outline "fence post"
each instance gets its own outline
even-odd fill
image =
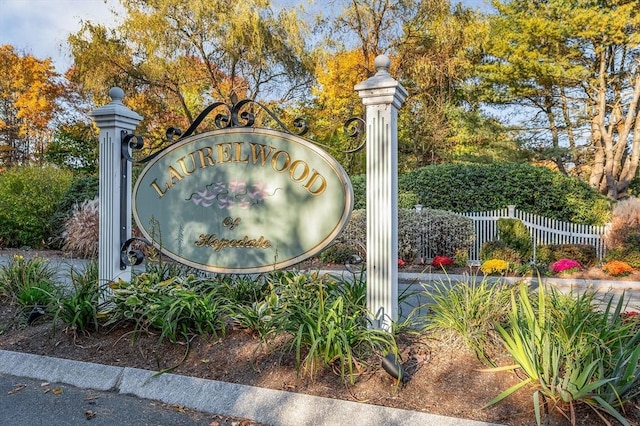
[[[388,73],[390,61],[385,55],[379,55],[374,62],[377,73],[355,87],[366,109],[366,144],[367,254],[367,308],[373,313],[374,327],[391,330],[392,321],[397,321],[398,311],[398,268],[397,147],[397,116],[398,110],[406,98],[407,92],[398,81],[394,80]]]
[[[122,139],[125,134],[134,130],[143,117],[123,105],[122,100],[124,93],[122,89],[115,87],[108,91],[112,101],[108,104],[94,110],[91,115],[94,121],[100,130],[99,139],[99,200],[100,204],[99,219],[99,255],[98,272],[100,285],[105,285],[119,278],[129,282],[131,278],[131,269],[121,265],[120,253],[123,235],[130,236],[131,232],[131,163],[123,160],[123,150],[129,150],[128,144],[123,146]]]

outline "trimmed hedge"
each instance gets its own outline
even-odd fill
[[[53,214],[60,199],[71,183],[73,174],[69,171],[63,170],[52,167],[29,167],[14,167],[0,173],[0,245],[11,247],[19,247],[24,246],[41,247],[47,243],[51,234],[50,219]]]
[[[399,194],[414,194],[418,203],[432,209],[460,212],[484,211],[504,208],[509,205],[514,205],[519,209],[554,219],[583,224],[603,225],[610,220],[611,211],[609,199],[579,179],[568,177],[544,167],[538,167],[523,163],[496,163],[467,165],[445,164],[429,166],[414,170],[399,176]],[[365,177],[353,177],[356,208],[362,208],[366,203]],[[401,198],[412,198],[406,195]]]

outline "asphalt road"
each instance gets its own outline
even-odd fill
[[[70,385],[50,383],[37,380],[0,374],[0,426],[32,426],[36,425],[57,426],[89,425],[93,426],[106,425],[175,426],[224,424],[230,424],[212,414],[207,414],[133,396],[110,392],[80,389]]]

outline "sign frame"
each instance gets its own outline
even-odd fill
[[[255,127],[232,127],[184,137],[153,156],[140,174],[133,189],[132,206],[133,217],[144,238],[163,254],[182,264],[212,273],[244,274],[261,273],[290,267],[316,255],[332,243],[348,223],[354,204],[353,191],[349,177],[337,160],[317,145],[299,136],[271,129]],[[164,222],[175,221],[164,212],[158,211],[165,198],[173,201],[172,212],[195,229],[205,229],[203,221],[214,230],[200,233],[194,241],[194,232],[181,230],[189,235],[187,245],[174,246],[173,240],[182,238],[171,234],[168,242],[163,233],[174,233],[170,225],[159,225],[164,231],[158,235],[149,222],[154,213]],[[201,211],[203,206],[211,208],[211,220],[200,211],[191,217],[186,213],[187,204],[176,207],[177,200],[194,203]],[[277,226],[276,213],[284,215],[289,220],[295,219],[295,223],[283,223],[280,236],[271,233]],[[271,172],[274,177],[274,193],[261,186]],[[244,227],[250,227],[248,232],[232,233]],[[243,256],[248,265],[244,266],[236,259]],[[192,184],[192,190],[185,189],[185,182]],[[257,222],[263,223],[263,228],[252,225]],[[222,174],[226,180],[216,177],[216,173]],[[208,260],[206,255],[203,250],[209,250]],[[303,214],[316,216],[302,218]],[[251,181],[254,171],[257,178]],[[272,214],[269,209],[277,209]]]

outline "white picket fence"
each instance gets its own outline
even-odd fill
[[[605,247],[603,236],[608,226],[584,225],[561,221],[518,210],[512,205],[504,209],[481,212],[457,213],[473,220],[475,231],[475,242],[469,253],[469,261],[474,262],[479,262],[480,249],[484,243],[497,239],[498,232],[497,227],[497,220],[503,218],[514,218],[520,220],[529,229],[534,249],[533,260],[536,259],[536,247],[541,245],[562,244],[590,245],[595,247],[597,258],[601,261],[605,254]]]

